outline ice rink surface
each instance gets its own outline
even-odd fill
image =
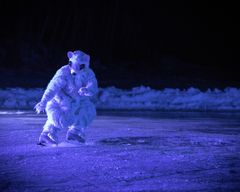
[[[240,113],[176,112],[149,112],[99,111],[97,117],[87,131],[87,144],[80,146],[66,145],[65,140],[66,130],[62,130],[59,137],[61,143],[56,147],[42,147],[36,144],[43,125],[46,120],[45,114],[37,115],[30,111],[2,111],[0,113],[0,191],[27,191],[31,192],[38,191],[101,191],[105,192],[112,191],[142,191],[219,191],[240,191]]]

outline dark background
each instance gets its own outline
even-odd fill
[[[79,49],[91,55],[91,66],[95,72],[99,82],[100,87],[115,86],[122,88],[144,85],[159,89],[168,87],[175,88],[187,88],[191,86],[202,89],[213,88],[240,87],[238,67],[239,61],[237,57],[236,44],[238,35],[237,26],[237,5],[229,1],[222,2],[218,1],[127,1],[123,0],[81,1],[58,1],[54,0],[44,1],[20,1],[0,0],[0,87],[45,87],[58,68],[68,62],[66,55],[66,51]]]

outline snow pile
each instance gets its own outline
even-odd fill
[[[148,87],[140,86],[142,87],[136,87],[131,90],[126,91],[112,87],[101,89],[100,92],[97,105],[99,109],[140,109],[163,110],[222,110],[240,110],[240,89],[234,88],[227,88],[222,91],[218,89],[210,90],[210,89],[205,92],[202,92],[198,89],[194,88],[190,88],[186,90],[174,89],[167,88],[163,90],[155,90]]]
[[[240,110],[240,89],[234,88],[227,88],[223,90],[216,89],[203,92],[196,88],[182,89],[184,90],[167,88],[162,90],[154,90],[149,87],[141,86],[139,87],[135,87],[130,90],[126,90],[120,89],[114,87],[100,88],[98,96],[94,100],[98,109],[119,109],[134,110],[138,109],[151,110],[198,110],[202,111],[213,110],[219,111],[226,110]],[[0,109],[33,109],[34,105],[40,100],[44,90],[39,88],[37,89],[10,88],[8,89],[0,89]]]
[[[0,108],[3,109],[32,109],[35,105],[40,100],[42,95],[44,92],[44,90],[39,88],[33,89],[14,88],[9,88],[7,89],[0,89]]]

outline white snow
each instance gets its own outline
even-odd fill
[[[187,89],[180,89],[166,88],[161,90],[151,89],[150,87],[140,86],[128,90],[126,89],[121,89],[114,87],[100,88],[97,96],[92,100],[95,102],[97,109],[108,109],[114,110],[118,109],[129,110],[143,109],[144,110],[195,110],[206,111],[210,110],[223,111],[229,110],[236,111],[240,110],[240,89],[231,87],[225,88],[224,90],[214,89],[209,89],[206,91],[202,91],[196,88],[191,87]],[[9,88],[5,89],[0,89],[0,109],[32,109],[37,102],[39,102],[43,93],[44,89],[38,88],[33,89],[15,88]]]

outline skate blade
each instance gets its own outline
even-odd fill
[[[57,147],[58,145],[57,144],[49,143],[42,143],[38,142],[37,145],[39,145],[43,147]]]
[[[85,141],[79,142],[81,141],[75,140],[66,140],[66,142],[74,145],[84,145],[85,143]]]

